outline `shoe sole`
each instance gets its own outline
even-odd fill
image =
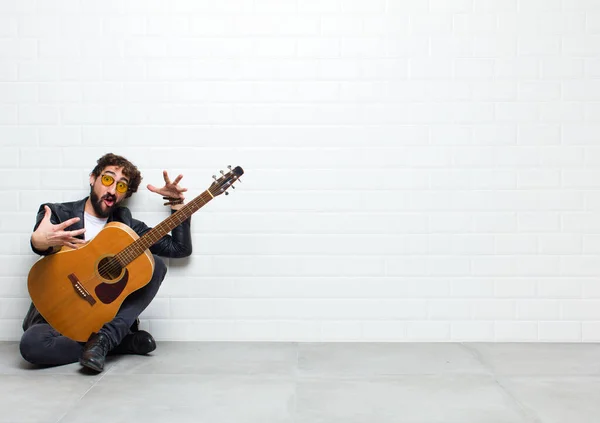
[[[147,354],[156,350],[156,344],[153,340],[152,342],[147,350],[142,354]]]
[[[91,362],[80,359],[79,361],[81,365],[97,372],[101,372],[103,371],[103,367],[98,366]]]

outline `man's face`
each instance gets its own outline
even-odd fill
[[[97,178],[94,175],[90,176],[90,184],[92,185],[90,191],[90,197],[91,203],[97,216],[103,218],[107,218],[111,213],[126,197],[126,191],[120,193],[119,188],[123,189],[123,184],[129,184],[129,180],[122,172],[123,168],[114,166],[106,166]]]

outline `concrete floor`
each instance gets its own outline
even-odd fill
[[[0,342],[0,422],[87,423],[153,422],[262,423],[294,422],[309,423],[530,423],[600,422],[600,344],[424,344],[408,343],[390,344],[331,343],[325,344],[297,343],[192,343],[159,342],[157,350],[149,356],[110,356],[106,371],[96,376],[83,371],[79,364],[46,369],[32,369],[19,357],[17,342]]]

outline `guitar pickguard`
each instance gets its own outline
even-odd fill
[[[105,304],[110,304],[118,298],[125,288],[127,284],[129,276],[129,272],[126,268],[122,278],[116,282],[112,283],[102,283],[96,286],[95,291],[96,295],[101,302]]]

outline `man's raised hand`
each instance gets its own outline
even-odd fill
[[[75,249],[86,243],[86,241],[75,237],[85,232],[85,228],[73,231],[65,231],[66,228],[79,221],[81,219],[76,217],[55,225],[50,222],[51,210],[47,205],[45,206],[45,214],[37,229],[33,233],[31,239],[33,246],[39,250],[46,250],[51,247],[61,247],[66,246]]]
[[[165,182],[165,186],[158,188],[152,185],[147,185],[148,190],[162,195],[164,200],[169,200],[163,205],[170,205],[174,208],[180,208],[180,205],[183,204],[185,197],[183,193],[187,191],[187,188],[183,188],[178,185],[179,181],[183,178],[182,174],[178,175],[176,179],[172,183],[166,170],[164,170],[163,175]]]

